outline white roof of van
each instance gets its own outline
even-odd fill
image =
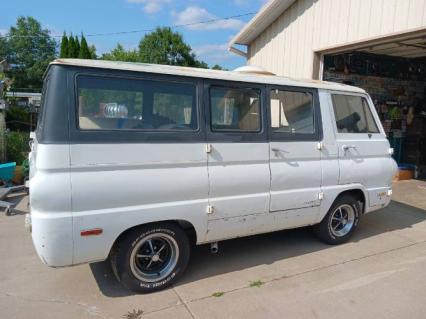
[[[218,80],[227,80],[253,83],[308,87],[359,93],[366,93],[363,89],[357,87],[331,82],[312,80],[304,80],[272,75],[264,75],[250,74],[232,71],[226,71],[187,67],[175,66],[152,64],[127,62],[100,60],[78,59],[57,59],[50,63],[52,65],[68,65],[73,66],[132,71],[182,76],[204,78]]]

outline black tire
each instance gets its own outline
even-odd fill
[[[118,280],[127,288],[131,290],[143,293],[149,293],[163,289],[171,285],[182,275],[186,268],[190,257],[190,246],[188,238],[185,232],[177,225],[173,223],[159,223],[141,226],[125,234],[113,248],[110,255],[110,259],[113,270]],[[155,251],[160,252],[159,256],[165,260],[154,261],[153,256]],[[148,270],[151,266],[147,264],[151,261],[154,266],[154,270]],[[136,257],[136,255],[145,256],[144,254],[152,255],[149,257]],[[161,262],[169,267],[163,270]],[[166,262],[169,257],[173,262]],[[147,253],[150,249],[153,248],[151,252]],[[167,254],[164,257],[160,254]],[[159,273],[164,271],[164,275]],[[168,247],[161,249],[164,246]]]
[[[323,242],[331,245],[335,245],[344,243],[348,241],[352,235],[358,224],[361,212],[361,206],[359,202],[355,197],[348,194],[349,195],[342,195],[338,197],[330,208],[327,214],[320,223],[314,226],[314,233]],[[340,221],[340,226],[336,217],[342,216],[342,210],[339,213],[339,208],[346,210],[350,213],[352,207],[353,213],[353,221],[351,225],[348,222],[345,224]],[[352,220],[349,218],[344,218],[342,217],[343,221],[347,221]],[[342,227],[342,231],[338,231],[339,227]],[[351,215],[352,213],[346,214]]]

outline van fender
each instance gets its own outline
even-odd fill
[[[73,264],[78,264],[105,260],[108,256],[113,245],[120,236],[129,229],[150,223],[158,223],[168,221],[177,221],[186,223],[194,228],[197,238],[197,243],[203,241],[207,228],[207,214],[203,213],[207,204],[207,200],[200,200],[182,205],[165,205],[161,204],[145,205],[136,209],[132,207],[108,209],[104,209],[96,211],[73,212],[73,230],[74,253]],[[81,236],[81,232],[94,228],[102,230],[102,234],[91,236]]]
[[[322,189],[323,194],[323,198],[321,202],[318,217],[315,223],[320,223],[326,215],[332,205],[339,195],[344,192],[353,190],[356,191],[362,191],[365,200],[364,207],[364,212],[366,209],[366,207],[369,207],[369,201],[368,192],[364,185],[359,183],[350,184],[327,186],[323,186]]]

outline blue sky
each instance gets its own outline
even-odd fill
[[[50,29],[52,34],[62,34],[63,31],[88,34],[147,29],[159,26],[190,23],[213,19],[219,17],[227,17],[252,12],[257,12],[266,0],[218,0],[214,1],[204,0],[106,0],[75,0],[71,1],[51,0],[15,0],[13,1],[3,1],[0,13],[0,33],[4,33],[10,26],[14,24],[18,16],[32,16],[42,23],[43,27]],[[186,42],[190,44],[197,55],[211,66],[216,63],[230,69],[245,64],[245,60],[227,51],[227,43],[252,16],[247,16],[239,18],[206,24],[175,28],[182,33]],[[106,52],[115,47],[118,42],[127,48],[136,48],[144,33],[135,33],[122,35],[87,37],[89,43],[96,46],[98,54]]]

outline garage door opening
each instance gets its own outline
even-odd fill
[[[421,37],[378,44],[370,44],[366,46],[360,46],[350,51],[323,54],[322,80],[337,82],[357,86],[364,89],[371,95],[389,140],[394,150],[394,157],[400,167],[407,167],[413,170],[414,177],[421,179],[426,179],[426,35]]]

